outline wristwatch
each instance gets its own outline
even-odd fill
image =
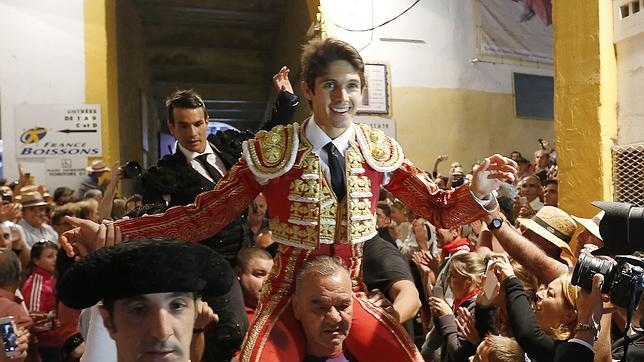
[[[500,229],[503,223],[503,220],[500,218],[493,218],[490,223],[487,224],[487,226],[490,231]]]

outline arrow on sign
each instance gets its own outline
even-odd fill
[[[63,130],[59,130],[59,132],[66,133],[95,133],[98,131],[96,130],[74,130],[67,129]]]

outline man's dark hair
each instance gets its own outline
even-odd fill
[[[117,328],[114,322],[114,310],[115,302],[119,299],[117,298],[106,298],[102,300],[102,306],[108,313],[110,320],[112,328],[116,332]],[[201,296],[197,293],[192,293],[193,295],[193,300],[196,304],[197,299]],[[195,312],[197,312],[196,309]]]
[[[133,202],[142,202],[143,200],[143,196],[140,194],[134,194],[127,198],[126,203]]]
[[[64,186],[55,189],[53,196],[53,200],[55,203],[59,203],[58,202],[61,197],[68,196],[72,196],[74,192],[74,190],[68,187]]]
[[[7,248],[0,248],[0,288],[5,288],[11,286],[17,286],[19,280],[20,272],[20,262],[16,254],[11,249]]]
[[[173,125],[175,121],[173,111],[176,108],[192,109],[203,108],[204,117],[207,121],[208,117],[208,113],[205,104],[201,98],[194,90],[190,89],[191,90],[178,90],[173,93],[166,99],[165,104],[167,111],[168,122],[173,123]]]
[[[391,209],[387,203],[385,202],[378,202],[377,207],[378,208],[382,210],[386,217],[391,217]]]
[[[240,250],[237,255],[236,262],[236,266],[245,271],[251,259],[256,258],[267,260],[273,260],[272,256],[265,250],[257,247],[245,247]]]
[[[315,79],[326,74],[329,66],[333,61],[342,60],[349,62],[359,75],[361,83],[361,89],[365,87],[366,83],[364,72],[364,62],[358,51],[351,45],[343,41],[331,38],[324,39],[326,40],[315,39],[303,46],[303,50],[301,58],[302,79],[308,86],[311,91],[314,92],[315,86]]]
[[[75,216],[74,212],[70,209],[66,208],[59,208],[54,210],[51,220],[51,224],[54,225],[61,225],[65,216]]]
[[[558,180],[556,179],[547,179],[544,184],[544,186],[546,186],[550,184],[553,184],[558,186]]]

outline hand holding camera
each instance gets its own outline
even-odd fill
[[[488,267],[493,270],[496,277],[500,283],[501,283],[508,278],[515,275],[512,265],[511,265],[507,256],[503,254],[492,254],[491,257],[492,264]]]

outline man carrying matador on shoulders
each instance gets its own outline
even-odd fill
[[[333,39],[312,41],[304,47],[302,58],[302,87],[314,114],[301,124],[274,127],[270,132],[260,131],[255,138],[244,143],[242,158],[212,190],[199,195],[194,204],[170,208],[164,214],[117,221],[123,239],[167,237],[193,242],[204,239],[217,232],[251,204],[258,193],[262,192],[267,199],[273,240],[281,244],[272,271],[264,287],[255,315],[242,346],[240,361],[301,361],[305,355],[306,342],[302,328],[294,316],[290,302],[299,268],[308,257],[323,254],[341,258],[350,272],[354,294],[352,327],[344,345],[357,361],[423,361],[414,344],[400,324],[386,312],[368,303],[362,277],[362,247],[364,242],[376,236],[376,206],[382,185],[416,213],[438,227],[445,228],[477,220],[498,206],[491,193],[504,181],[513,181],[516,173],[516,163],[499,155],[488,157],[475,172],[471,183],[449,191],[440,190],[425,174],[405,157],[399,144],[379,131],[352,122],[365,85],[363,60],[357,51],[347,43]],[[68,251],[75,242],[85,247],[93,242],[86,237],[96,232],[98,226],[84,223],[82,227],[66,234]]]

